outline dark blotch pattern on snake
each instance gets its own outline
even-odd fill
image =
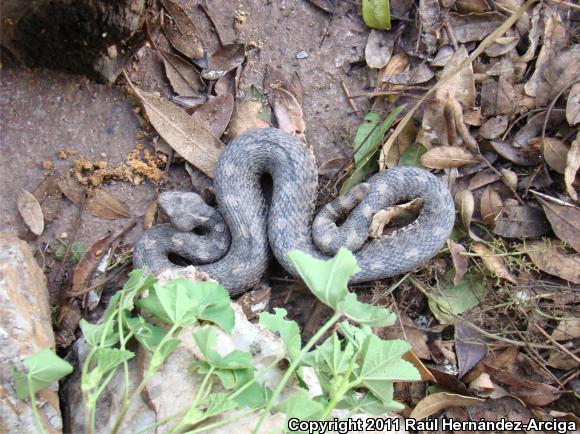
[[[219,212],[205,204],[195,193],[169,192],[160,195],[159,203],[170,218],[172,224],[154,226],[145,233],[135,246],[133,260],[135,266],[156,273],[175,265],[167,258],[171,252],[191,261],[226,287],[232,295],[238,294],[257,284],[268,267],[271,249],[278,262],[291,274],[297,275],[287,257],[289,250],[298,249],[318,258],[327,259],[343,245],[353,250],[361,270],[351,278],[351,283],[376,280],[400,274],[414,269],[438,253],[451,232],[455,217],[453,201],[449,192],[435,176],[424,170],[411,167],[400,167],[377,173],[367,181],[324,207],[313,222],[312,218],[318,183],[317,169],[313,155],[298,139],[277,129],[270,128],[249,131],[233,140],[225,149],[217,164],[214,186]],[[418,217],[414,222],[382,238],[368,241],[368,230],[374,214],[382,209],[415,198],[423,198],[423,205]],[[269,173],[273,181],[273,192],[270,207],[263,196],[259,180],[264,173]],[[349,214],[343,224],[337,226],[336,222],[341,213],[349,210]]]

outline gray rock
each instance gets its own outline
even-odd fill
[[[23,370],[22,359],[44,348],[54,349],[55,343],[52,328],[49,301],[44,274],[38,265],[28,244],[12,234],[0,233],[0,409],[0,432],[25,433],[38,431],[35,424],[30,402],[18,399],[14,386],[12,368]],[[62,431],[62,421],[57,392],[58,385],[37,393],[37,404],[42,422],[49,433],[57,433]]]

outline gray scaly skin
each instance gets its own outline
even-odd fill
[[[370,281],[401,274],[414,269],[438,253],[451,232],[455,217],[454,205],[450,193],[435,176],[424,170],[411,167],[401,167],[378,173],[362,184],[324,207],[312,224],[313,207],[317,192],[317,169],[313,155],[298,139],[277,129],[270,128],[249,131],[233,140],[224,150],[217,165],[214,187],[220,213],[209,207],[195,193],[173,192],[163,193],[160,197],[160,205],[170,217],[173,225],[158,225],[147,231],[134,247],[133,265],[157,273],[168,267],[177,267],[167,259],[168,253],[175,253],[195,263],[208,262],[197,266],[221,283],[235,296],[258,283],[268,267],[270,246],[279,263],[291,274],[297,274],[287,257],[288,252],[297,248],[319,259],[327,259],[343,245],[354,251],[361,271],[352,276],[351,283]],[[423,207],[417,219],[409,225],[377,240],[367,241],[368,231],[373,215],[382,209],[418,197],[423,198]],[[271,174],[274,186],[269,210],[260,186],[260,176],[265,173]],[[350,210],[350,214],[340,227],[335,224],[341,213]],[[203,234],[191,232],[194,227],[205,229]]]

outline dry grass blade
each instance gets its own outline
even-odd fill
[[[519,8],[499,27],[482,41],[475,51],[456,68],[449,74],[441,78],[415,105],[411,110],[409,110],[383,145],[379,159],[379,163],[382,170],[385,168],[385,161],[390,149],[399,135],[404,129],[407,123],[411,120],[414,113],[421,105],[427,99],[440,88],[466,65],[473,62],[480,55],[510,28],[511,28],[529,7],[539,0],[528,0]]]

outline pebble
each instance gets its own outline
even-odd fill
[[[302,50],[296,54],[296,58],[299,59],[304,59],[308,57],[308,53],[306,51]]]

